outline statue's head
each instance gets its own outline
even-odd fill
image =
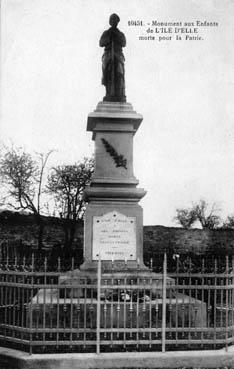
[[[120,20],[119,16],[117,14],[113,13],[110,17],[109,20],[109,24],[113,27],[117,27],[118,24]]]

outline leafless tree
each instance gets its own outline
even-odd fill
[[[209,204],[209,203],[202,199],[203,200],[200,200],[198,204],[194,204],[193,207],[195,214],[203,229],[212,229],[216,228],[220,225],[221,219],[219,215],[218,214],[220,210],[217,207],[216,203]]]
[[[43,178],[46,165],[49,157],[52,152],[52,150],[45,154],[37,154],[37,159],[33,158],[33,156],[20,147],[15,147],[13,146],[9,148],[5,147],[5,152],[0,161],[0,174],[2,183],[5,187],[5,191],[6,195],[4,200],[4,204],[9,207],[13,208],[16,210],[27,210],[35,215],[39,227],[38,238],[38,248],[42,249],[43,230],[44,226],[43,223],[43,219],[41,215],[41,201]]]
[[[201,199],[198,203],[194,203],[191,207],[187,208],[176,209],[176,215],[174,219],[185,228],[188,229],[197,221],[199,221],[203,229],[213,229],[217,228],[220,224],[221,220],[220,216],[218,215],[219,211],[215,203],[209,204],[206,200]]]
[[[59,213],[61,218],[65,220],[64,224],[65,238],[65,243],[68,250],[72,247],[77,223],[77,220],[82,219],[85,209],[86,204],[83,198],[84,189],[89,184],[93,172],[94,164],[93,158],[85,158],[80,162],[70,165],[65,165],[52,168],[50,175],[48,177],[48,181],[47,188],[48,192],[54,196],[55,204],[56,208]]]

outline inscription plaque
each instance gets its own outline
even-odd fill
[[[93,216],[93,233],[92,256],[92,260],[98,260],[99,252],[102,260],[136,260],[136,218],[126,216],[116,211],[114,211],[100,216]]]

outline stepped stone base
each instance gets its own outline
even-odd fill
[[[44,300],[44,291],[40,290],[37,297],[33,301],[32,307],[33,327],[43,328],[43,319],[45,319],[45,326],[49,328],[51,326],[56,327],[59,318],[59,328],[63,328],[64,324],[68,328],[72,325],[75,329],[83,331],[86,328],[96,329],[97,300],[88,298],[61,298],[57,296],[57,290],[51,291],[46,291],[46,297]],[[131,326],[131,328],[153,328],[160,329],[162,322],[162,299],[158,298],[154,300],[143,302],[127,302],[121,301],[121,303],[102,300],[101,303],[100,328],[122,328]],[[174,327],[191,327],[202,328],[206,327],[206,304],[200,301],[181,294],[177,299],[166,299],[166,318],[167,326]]]
[[[139,270],[132,272],[126,271],[112,273],[108,272],[102,274],[101,303],[100,324],[101,328],[122,328],[130,324],[132,328],[145,328],[154,327],[160,329],[162,320],[162,287],[163,285],[162,274],[153,273],[148,270]],[[57,326],[58,317],[61,325],[67,327],[74,326],[80,328],[84,327],[89,328],[96,329],[97,299],[97,275],[86,271],[81,271],[75,270],[60,277],[60,288],[41,290],[34,297],[31,305],[32,309],[33,325],[37,324],[42,325],[44,315],[46,326]],[[173,278],[167,278],[166,315],[167,321],[170,327],[206,327],[206,303],[183,294],[175,293],[174,286],[175,284]],[[123,287],[126,286],[133,286],[133,290]],[[120,289],[112,288],[118,284],[120,285]]]

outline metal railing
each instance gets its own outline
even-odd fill
[[[0,274],[0,345],[25,350],[31,353],[54,352],[79,352],[160,351],[195,349],[207,349],[226,348],[234,342],[234,280],[233,263],[227,258],[220,268],[216,261],[207,267],[202,260],[199,267],[194,268],[191,259],[185,272],[184,267],[177,262],[174,271],[168,272],[166,254],[163,263],[162,273],[145,273],[138,270],[133,275],[127,268],[120,273],[115,269],[115,263],[112,263],[112,270],[107,273],[102,272],[102,262],[98,262],[98,275],[83,277],[74,267],[74,261],[70,272],[61,278],[61,262],[58,258],[57,271],[50,271],[45,257],[43,268],[36,266],[33,256],[30,264],[6,261],[1,263]]]

